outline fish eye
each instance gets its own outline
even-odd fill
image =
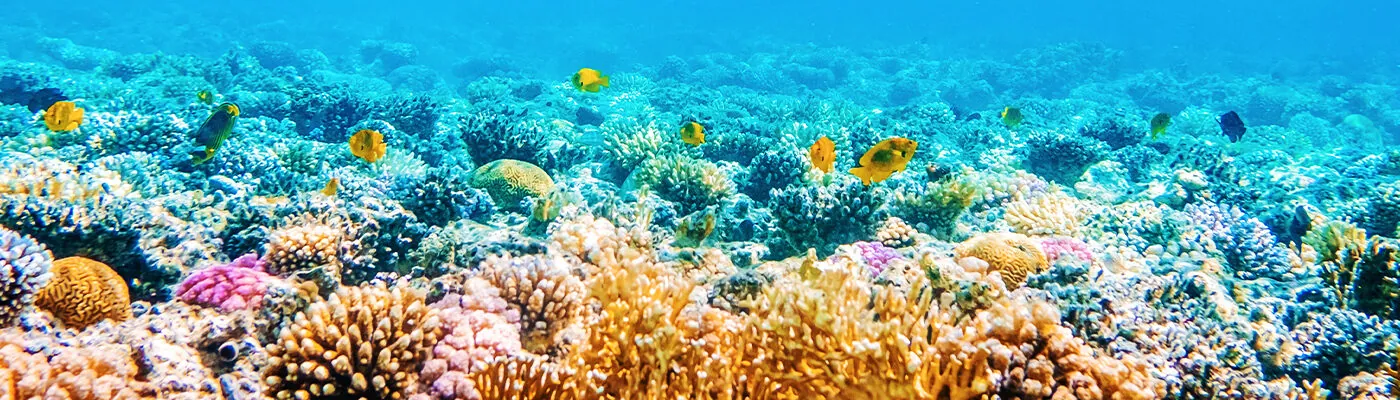
[[[238,346],[233,342],[224,342],[218,349],[218,354],[221,360],[228,362],[234,361],[239,357],[240,353]]]

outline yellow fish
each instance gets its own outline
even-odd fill
[[[681,126],[680,135],[683,142],[695,146],[705,143],[705,137],[704,126],[694,121],[688,121]]]
[[[853,168],[849,171],[860,179],[866,186],[887,179],[895,173],[904,170],[917,148],[917,142],[906,138],[896,137],[882,141],[871,147],[860,160],[860,167]]]
[[[75,103],[71,101],[57,101],[47,108],[43,116],[43,119],[48,129],[55,132],[65,132],[77,129],[81,124],[83,120],[84,109],[76,107]]]
[[[814,167],[826,173],[830,173],[834,167],[835,160],[834,143],[829,137],[823,136],[815,141],[809,148],[809,159]]]
[[[231,134],[241,110],[235,103],[223,103],[214,110],[211,114],[192,135],[196,146],[203,147],[203,149],[190,152],[193,165],[199,165],[212,159],[218,150]]]
[[[603,75],[597,70],[589,68],[582,68],[571,77],[571,82],[578,90],[590,92],[599,92],[601,87],[610,87],[609,80],[609,76]]]
[[[1007,106],[1000,114],[1001,119],[1006,126],[1010,128],[1016,128],[1023,120],[1023,116],[1021,110],[1016,107]]]
[[[338,192],[340,181],[339,179],[333,177],[327,181],[326,185],[321,191],[322,194],[329,197],[334,197]]]
[[[210,91],[206,90],[201,90],[195,94],[199,101],[204,104],[208,104],[212,105],[214,100],[214,95]]]
[[[1171,118],[1169,114],[1163,113],[1159,113],[1152,118],[1150,122],[1151,136],[1152,139],[1157,139],[1165,132],[1171,123]]]
[[[352,154],[368,162],[373,163],[385,156],[387,147],[383,140],[383,136],[380,132],[370,129],[362,129],[354,134],[349,140],[349,144]]]

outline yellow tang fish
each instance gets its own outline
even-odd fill
[[[815,141],[809,148],[809,159],[814,167],[826,173],[830,173],[834,167],[835,160],[834,143],[829,137],[823,136]]]
[[[609,80],[609,76],[603,75],[597,70],[589,68],[582,68],[571,77],[571,82],[578,90],[590,92],[599,92],[601,87],[610,87]]]
[[[231,134],[240,112],[239,107],[232,103],[223,103],[214,110],[211,114],[192,135],[196,145],[204,148],[190,153],[194,165],[199,165],[212,159],[224,142]]]
[[[197,98],[201,103],[208,104],[213,104],[214,99],[214,95],[210,91],[206,90],[201,90],[196,93]]]
[[[704,126],[692,120],[683,124],[680,130],[680,135],[683,142],[695,146],[705,143],[705,137]]]
[[[321,191],[322,194],[329,197],[334,197],[338,192],[340,184],[339,178],[333,177],[327,181],[326,185]]]
[[[860,167],[853,168],[849,171],[867,185],[885,180],[895,173],[904,170],[917,148],[917,142],[906,138],[896,137],[882,141],[871,147],[860,160]]]
[[[1016,128],[1023,120],[1023,116],[1021,110],[1016,107],[1009,106],[1004,108],[1000,115],[1003,122],[1008,128]]]
[[[43,115],[43,119],[48,129],[55,132],[65,132],[77,129],[83,121],[84,109],[76,107],[73,101],[58,101],[49,106]]]
[[[1159,113],[1153,117],[1150,122],[1151,136],[1152,139],[1157,139],[1165,132],[1171,123],[1171,118],[1169,114],[1163,113]]]
[[[373,163],[385,156],[387,150],[387,146],[383,141],[383,136],[380,132],[370,129],[362,129],[354,134],[349,140],[349,144],[352,154],[368,162]]]

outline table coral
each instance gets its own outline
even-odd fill
[[[424,294],[411,289],[372,287],[343,287],[322,301],[314,302],[304,311],[298,313],[291,324],[281,329],[275,342],[266,347],[268,362],[263,378],[267,395],[280,399],[343,396],[384,399],[405,397],[417,388],[418,369],[439,337],[440,323],[436,310],[423,304]]]
[[[102,320],[125,321],[132,315],[127,284],[122,277],[104,263],[81,257],[69,257],[52,262],[53,279],[37,295],[35,305],[53,314],[66,325],[79,330]]]
[[[51,253],[42,245],[37,243],[30,238],[0,227],[0,329],[13,324],[23,312],[35,302],[36,295],[51,279],[50,271],[53,260]]]
[[[974,257],[988,263],[991,269],[1000,272],[1007,288],[1013,290],[1020,287],[1025,281],[1028,275],[1038,273],[1048,268],[1048,260],[1044,252],[1033,242],[1023,235],[1012,233],[990,233],[973,238],[958,245],[955,250],[959,258],[966,257]]]
[[[247,254],[227,264],[214,266],[195,272],[176,288],[175,296],[188,303],[210,306],[215,306],[224,311],[229,312],[260,306],[268,281],[275,279],[265,272],[263,262],[254,254]]]

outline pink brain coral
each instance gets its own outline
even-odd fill
[[[245,309],[260,303],[265,292],[268,282],[275,279],[264,271],[264,263],[253,253],[241,257],[228,264],[211,267],[196,272],[179,285],[176,291],[176,296],[187,303],[209,306],[216,306],[225,311],[235,311]]]

